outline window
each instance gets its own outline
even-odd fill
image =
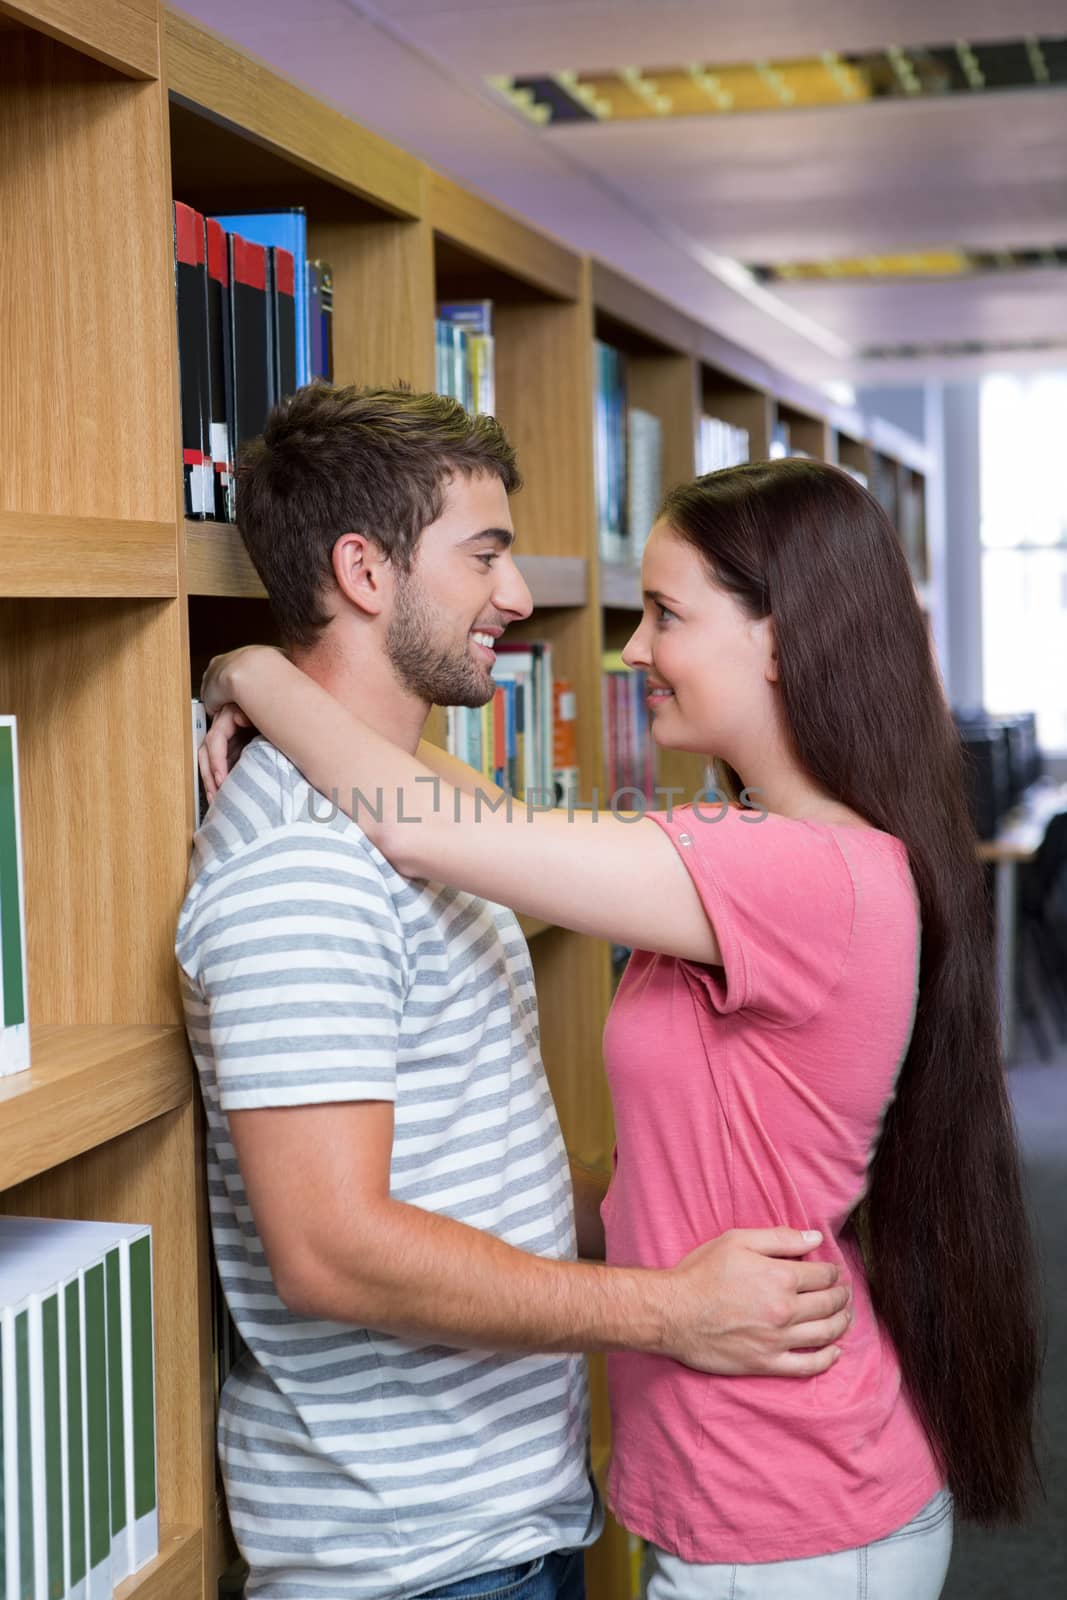
[[[982,380],[980,406],[981,511],[984,697],[986,708],[994,714],[1036,710],[1039,742],[1045,751],[1067,752],[1067,373],[1010,376],[996,375]]]

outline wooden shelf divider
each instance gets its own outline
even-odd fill
[[[193,1094],[192,1070],[184,1029],[178,1026],[92,1025],[88,1026],[31,1026],[31,1069],[0,1079],[0,1191],[6,1190],[187,1103]]]
[[[162,1527],[159,1538],[159,1555],[114,1589],[114,1600],[200,1600],[203,1578],[202,1534],[199,1529]]]
[[[173,523],[0,511],[0,595],[7,598],[171,598],[178,594],[176,530]]]

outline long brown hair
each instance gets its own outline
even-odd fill
[[[1041,1337],[1036,1273],[999,1039],[988,897],[963,790],[961,745],[942,692],[926,627],[900,545],[882,508],[849,474],[816,461],[790,459],[721,470],[670,492],[660,515],[666,523],[700,553],[710,573],[754,617],[773,616],[783,708],[802,766],[827,793],[906,844],[922,917],[919,993],[911,1042],[872,1164],[867,1196],[854,1222],[865,1244],[875,1309],[895,1342],[907,1386],[964,1517],[985,1523],[1021,1518],[1035,1477],[1033,1432]]]

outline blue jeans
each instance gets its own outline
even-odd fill
[[[910,1523],[882,1539],[865,1546],[823,1556],[761,1564],[689,1564],[651,1545],[647,1547],[643,1575],[644,1600],[938,1600],[947,1573],[953,1535],[953,1502],[948,1490],[942,1490]]]
[[[583,1551],[575,1550],[551,1553],[520,1565],[499,1569],[425,1592],[418,1600],[585,1600]]]

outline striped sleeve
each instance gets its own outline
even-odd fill
[[[180,945],[179,960],[199,997],[188,1017],[194,1045],[211,1050],[222,1111],[395,1098],[397,1049],[406,978],[402,926],[380,870],[359,842],[323,827],[286,827],[230,860],[211,881]]]

